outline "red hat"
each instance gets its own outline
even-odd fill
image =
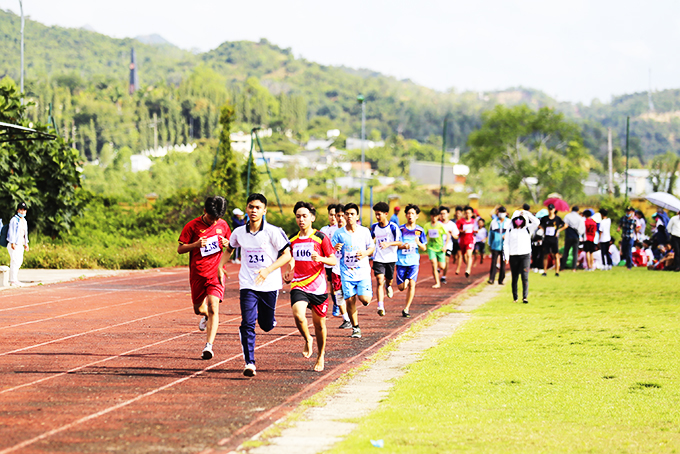
[[[394,209],[395,212],[399,212],[400,211],[400,207],[399,206],[395,206]]]

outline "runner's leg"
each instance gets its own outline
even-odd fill
[[[207,322],[206,339],[207,343],[213,344],[215,339],[219,324],[219,307],[220,301],[218,297],[213,295],[208,295],[204,301],[204,303],[207,307],[207,314],[208,318]]]
[[[322,317],[313,310],[312,309],[313,322],[315,330],[315,334],[317,342],[318,352],[317,361],[314,367],[315,371],[319,372],[324,370],[325,362],[325,350],[327,333],[326,324],[326,317]]]
[[[411,305],[414,298],[416,285],[416,281],[414,279],[410,279],[405,282],[408,284],[408,289],[406,301],[406,305],[404,309],[404,311],[408,313],[409,311],[410,305]]]
[[[376,275],[377,287],[377,291],[378,307],[381,308],[384,306],[385,292],[386,294],[385,287],[385,275],[383,274]]]
[[[240,306],[242,321],[239,330],[244,358],[246,364],[255,364],[254,353],[256,337],[255,330],[255,326],[258,316],[258,297],[255,291],[248,289],[240,289]]]
[[[435,282],[435,284],[431,287],[435,288],[439,288],[441,287],[440,282],[438,271],[438,262],[436,257],[434,257],[429,261],[431,261],[432,271]]]
[[[305,358],[309,358],[312,353],[312,345],[313,341],[308,329],[308,322],[306,316],[306,311],[308,304],[306,301],[297,301],[292,307],[295,323],[303,338],[305,345],[302,353]]]
[[[353,295],[345,300],[347,307],[347,312],[351,323],[354,327],[358,326],[358,316],[357,312],[356,303],[357,296]]]

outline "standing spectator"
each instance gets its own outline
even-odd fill
[[[674,252],[677,254],[680,249],[680,212],[670,219],[667,225],[667,231],[670,236],[670,243]],[[680,260],[674,260],[674,271],[680,271]]]
[[[567,228],[563,220],[558,216],[554,205],[549,203],[548,208],[549,214],[540,219],[540,224],[544,231],[543,249],[543,276],[547,276],[547,270],[550,257],[554,258],[555,276],[559,277],[560,264],[559,243],[559,233]],[[577,257],[574,257],[576,263]]]
[[[646,232],[646,226],[647,222],[643,212],[640,210],[635,210],[636,228],[636,240],[640,242],[647,239]]]
[[[612,259],[610,251],[611,235],[610,228],[611,230],[611,219],[608,218],[608,210],[602,207],[599,211],[602,217],[602,220],[599,225],[600,239],[599,245],[602,258],[602,264],[604,270],[612,270]]]
[[[400,207],[399,206],[395,206],[393,211],[393,215],[391,216],[390,221],[391,222],[398,226],[400,225],[398,216],[400,211]]]
[[[232,231],[239,227],[244,226],[246,222],[244,218],[244,213],[240,208],[235,208],[232,213],[232,224],[233,226]],[[235,249],[232,262],[236,264],[240,263],[241,252],[241,248],[239,247]]]
[[[29,251],[28,231],[27,222],[25,218],[27,211],[27,206],[24,201],[18,204],[16,215],[12,217],[9,224],[7,238],[7,247],[10,257],[10,268],[9,281],[11,286],[21,286],[18,277],[18,272],[23,262],[24,251]]]
[[[657,209],[657,215],[662,221],[666,229],[670,221],[670,219],[668,215],[664,210],[663,208],[659,207]]]
[[[498,208],[497,217],[491,223],[489,229],[489,244],[491,252],[491,264],[488,284],[494,284],[497,269],[498,271],[498,284],[502,286],[505,278],[505,264],[506,258],[503,253],[505,237],[510,228],[510,221],[507,217],[507,212],[506,207],[502,206]]]
[[[585,233],[585,224],[583,219],[579,213],[579,206],[573,206],[571,212],[565,216],[564,221],[567,227],[565,233],[564,253],[563,257],[564,261],[562,268],[567,269],[567,262],[570,252],[572,253],[572,269],[575,271],[577,267],[578,258],[579,241],[579,237]]]
[[[633,265],[632,258],[632,251],[635,239],[636,230],[636,221],[634,217],[635,209],[630,206],[626,208],[626,213],[620,220],[617,230],[622,232],[621,247],[621,251],[622,259],[627,261],[626,262],[627,269],[631,269]]]
[[[514,213],[510,223],[511,225],[504,242],[504,254],[509,262],[512,279],[512,285],[513,301],[518,302],[518,281],[521,276],[523,288],[523,303],[528,304],[528,280],[530,268],[531,256],[531,243],[532,235],[541,222],[527,210],[519,210]]]
[[[586,268],[590,271],[594,271],[594,262],[593,255],[596,250],[595,238],[597,234],[598,227],[596,222],[592,218],[592,211],[586,210],[584,214],[586,219],[584,223],[585,227],[585,234],[586,240],[584,244],[584,251],[586,255],[586,260],[587,266]]]

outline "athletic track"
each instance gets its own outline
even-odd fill
[[[291,315],[288,293],[280,295],[277,313],[278,326],[268,334],[257,329],[257,377],[248,379],[242,376],[243,362],[239,341],[238,266],[230,264],[230,275],[220,313],[220,326],[214,348],[216,356],[207,362],[199,358],[206,338],[197,328],[198,318],[191,309],[187,268],[159,269],[45,286],[0,291],[0,453],[89,453],[118,452],[129,453],[174,452],[202,453],[230,451],[286,414],[304,400],[352,368],[419,319],[457,295],[463,288],[486,278],[489,261],[474,268],[470,282],[450,271],[449,283],[439,290],[431,289],[432,279],[426,256],[421,261],[420,281],[409,320],[400,317],[405,295],[395,290],[395,297],[386,301],[387,316],[378,317],[375,302],[358,310],[363,339],[349,339],[350,330],[338,330],[341,319],[329,316],[325,372],[313,373],[314,356],[306,360],[301,354],[303,343]]]

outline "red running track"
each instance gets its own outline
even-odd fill
[[[314,356],[308,360],[301,355],[303,343],[294,325],[287,293],[280,295],[276,328],[268,334],[258,330],[257,351],[258,376],[249,380],[242,375],[243,362],[238,335],[239,319],[237,265],[230,265],[230,277],[221,308],[220,329],[214,346],[216,357],[209,361],[199,359],[206,336],[197,329],[198,318],[191,308],[187,268],[160,269],[46,286],[14,289],[0,293],[0,453],[108,452],[145,453],[153,451],[180,452],[204,452],[230,450],[286,414],[304,400],[353,367],[420,318],[455,297],[463,288],[486,277],[488,262],[474,268],[471,281],[451,273],[443,289],[433,289],[429,263],[423,257],[419,284],[409,320],[400,317],[405,295],[396,291],[394,299],[386,301],[386,317],[377,316],[375,303],[359,311],[363,339],[349,339],[350,330],[338,330],[341,319],[329,317],[325,372],[313,373]]]

